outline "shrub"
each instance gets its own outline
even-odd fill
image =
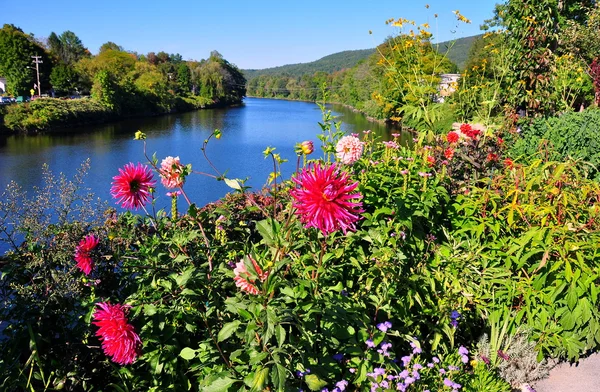
[[[516,136],[514,143],[509,152],[512,158],[527,162],[537,159],[542,159],[548,161],[563,161],[570,158],[583,162],[582,168],[589,178],[600,179],[600,173],[598,169],[600,161],[600,109],[589,109],[583,112],[567,113],[559,117],[544,118],[536,119],[530,124],[523,126],[520,135]]]

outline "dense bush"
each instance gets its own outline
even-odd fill
[[[523,161],[531,161],[537,159],[560,161],[570,158],[581,161],[583,169],[589,178],[600,179],[599,167],[600,163],[600,109],[589,109],[583,112],[577,112],[567,113],[559,117],[543,118],[537,119],[529,124],[522,126],[520,134],[516,138],[509,152],[513,158]]]
[[[106,121],[116,118],[116,114],[95,100],[88,99],[66,100],[48,98],[46,99],[38,99],[29,103],[7,106],[4,122],[6,127],[14,131],[25,131],[42,130],[64,126],[81,125]]]

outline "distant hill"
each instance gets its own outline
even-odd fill
[[[439,52],[443,53],[447,53],[447,57],[455,64],[457,65],[460,70],[463,70],[466,63],[472,46],[475,40],[483,36],[482,34],[478,35],[460,38],[452,41],[448,41],[442,42],[438,44],[434,44],[434,48],[437,45]]]
[[[345,51],[332,54],[315,61],[307,63],[290,64],[271,68],[242,70],[247,80],[263,75],[286,75],[294,77],[299,77],[305,74],[313,74],[319,71],[330,73],[355,66],[358,62],[367,58],[376,51],[374,49],[353,50]],[[466,64],[471,46],[475,40],[482,35],[477,35],[458,39],[451,41],[447,41],[436,44],[442,53],[448,52],[446,56],[462,70]]]
[[[242,70],[247,80],[263,75],[281,75],[285,74],[290,76],[297,77],[307,74],[313,74],[319,71],[330,73],[344,69],[351,68],[360,61],[367,58],[376,51],[374,49],[366,49],[362,50],[352,50],[335,53],[324,57],[318,60],[312,62],[306,63],[290,64],[276,67],[257,70],[256,69]]]

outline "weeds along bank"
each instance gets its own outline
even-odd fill
[[[579,161],[520,160],[509,156],[516,130],[501,132],[465,124],[429,140],[423,133],[410,148],[374,139],[367,130],[360,135],[341,135],[326,111],[320,141],[307,141],[297,146],[298,162],[283,162],[274,149],[266,148],[265,157],[274,161],[270,188],[252,194],[239,179],[226,178],[216,169],[203,179],[177,157],[146,158],[147,163],[126,163],[109,185],[118,205],[139,212],[118,214],[75,190],[82,186],[86,165],[73,181],[46,174],[48,188],[26,198],[14,183],[0,201],[2,238],[9,241],[22,234],[26,241],[4,256],[1,285],[3,302],[0,320],[10,320],[2,339],[1,384],[5,390],[56,388],[92,390],[108,386],[120,390],[362,390],[423,390],[508,391],[545,375],[547,358],[576,359],[599,346],[600,339],[597,295],[599,186]],[[217,202],[201,207],[185,191],[187,181],[209,181],[225,180],[234,192]],[[152,210],[152,198],[162,193],[190,202],[186,212]],[[278,174],[281,163],[299,165],[293,179],[283,179]],[[220,142],[217,130],[200,150],[210,157],[210,144]],[[140,151],[152,150],[139,131]]]

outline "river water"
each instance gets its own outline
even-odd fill
[[[155,152],[159,162],[166,156],[179,156],[183,164],[191,163],[193,170],[214,173],[202,154],[201,148],[204,140],[217,128],[223,132],[220,140],[211,140],[207,148],[207,154],[216,168],[223,172],[227,171],[227,178],[248,178],[247,184],[257,189],[264,185],[269,174],[273,170],[272,161],[264,159],[262,151],[269,145],[289,161],[282,166],[282,175],[288,179],[295,169],[296,159],[294,145],[305,140],[312,140],[315,145],[315,159],[321,152],[317,136],[321,131],[318,122],[322,120],[322,114],[317,104],[305,102],[252,98],[246,98],[241,106],[227,108],[202,110],[180,114],[120,121],[114,123],[76,128],[50,134],[30,136],[13,136],[0,138],[0,195],[10,181],[15,181],[27,191],[43,185],[41,165],[47,163],[54,174],[65,173],[70,179],[84,160],[91,158],[91,166],[85,184],[99,197],[115,205],[110,195],[112,177],[118,174],[118,169],[128,162],[146,162],[143,152],[143,142],[132,140],[137,129],[147,134],[147,150],[149,157]],[[191,200],[199,206],[218,199],[231,190],[224,183],[199,175],[190,175],[184,187]],[[329,107],[342,123],[342,130],[348,133],[360,133],[368,128],[385,140],[389,140],[393,129],[384,125],[367,121],[365,117],[341,106],[334,105]],[[164,194],[168,191],[161,185],[157,185],[156,208],[169,208],[171,199]]]

